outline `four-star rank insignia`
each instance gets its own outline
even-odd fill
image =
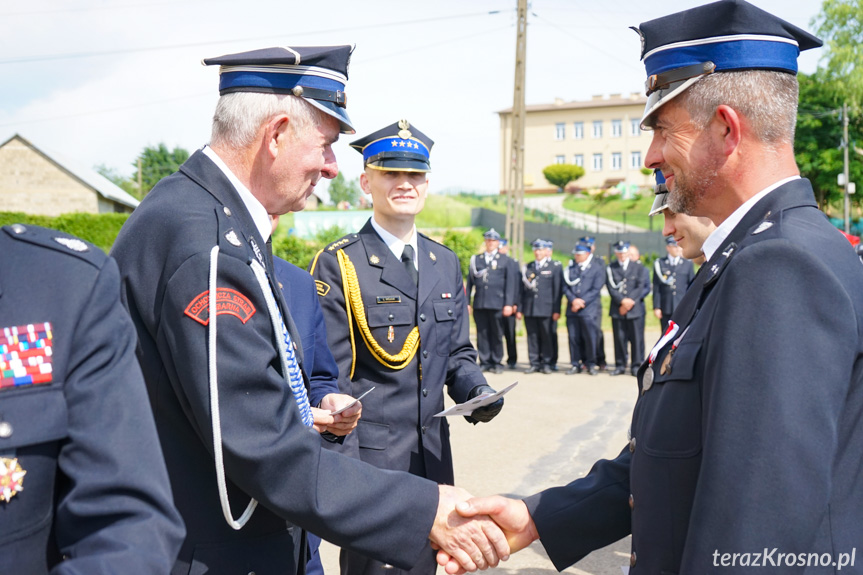
[[[27,473],[19,464],[17,458],[10,458],[0,457],[0,502],[9,502],[11,498],[19,492],[23,490],[23,477]]]

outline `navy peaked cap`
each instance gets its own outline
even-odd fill
[[[434,142],[406,120],[403,119],[388,126],[350,143],[351,147],[355,149],[363,155],[364,166],[380,170],[391,171],[430,172],[430,151]]]
[[[648,98],[641,124],[658,108],[704,76],[717,72],[759,69],[797,74],[797,58],[800,51],[822,46],[822,41],[804,30],[742,0],[722,0],[642,23],[636,30],[642,38],[641,58],[644,62],[647,74],[646,91]]]
[[[551,248],[554,246],[552,241],[539,238],[538,238],[531,243],[533,249],[540,249]]]
[[[492,228],[483,234],[484,239],[489,240],[501,240],[501,237],[499,233],[493,228]]]
[[[591,248],[589,244],[582,242],[580,242],[575,245],[573,249],[573,253],[579,253],[590,252]]]
[[[665,239],[667,245],[675,246],[679,245],[673,236],[667,236]]]
[[[589,236],[584,236],[579,239],[579,242],[587,244],[591,246],[595,244],[595,237]]]
[[[220,95],[238,92],[252,92],[278,94],[290,94],[301,97],[320,110],[338,120],[343,133],[356,133],[346,111],[347,97],[345,93],[350,57],[354,47],[348,45],[338,46],[288,47],[274,47],[204,59],[203,65],[220,65]]]
[[[630,247],[630,243],[627,241],[621,241],[614,242],[613,246],[615,253],[624,253],[628,251]]]
[[[655,198],[648,215],[651,216],[658,214],[667,208],[668,192],[664,176],[660,170],[656,169],[654,172],[656,181],[655,190]]]

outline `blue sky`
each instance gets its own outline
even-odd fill
[[[132,162],[143,146],[164,143],[193,151],[208,141],[211,114],[217,99],[217,68],[201,66],[202,58],[273,45],[356,44],[347,90],[349,111],[360,137],[404,117],[436,141],[432,154],[431,191],[457,186],[490,192],[499,189],[499,124],[496,112],[511,106],[515,44],[515,0],[436,0],[430,3],[407,0],[330,0],[326,2],[254,0],[38,0],[28,3],[0,2],[0,142],[17,133],[50,150],[56,150],[88,166],[103,164],[129,175]],[[589,99],[592,95],[641,91],[644,79],[637,35],[627,27],[702,3],[684,0],[597,2],[593,0],[532,0],[528,31],[526,103]],[[821,0],[755,0],[754,4],[806,29],[820,9]],[[346,145],[353,137],[344,135],[335,150],[345,177],[357,177],[361,169],[360,156]],[[821,50],[803,55],[800,70],[814,72]]]

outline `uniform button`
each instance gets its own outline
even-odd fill
[[[426,397],[428,396],[428,392],[427,388],[424,388],[422,391],[423,396]]]
[[[394,318],[394,315],[393,314],[389,314],[388,317],[388,318],[391,322]]]
[[[453,314],[454,313],[452,309],[448,309],[447,311],[448,315],[452,316]]]
[[[3,421],[4,422],[0,422],[0,438],[7,438],[11,436],[13,432],[13,428],[11,424],[7,422]]]
[[[630,452],[634,452],[636,447],[636,439],[634,436],[630,441],[630,443],[629,448]]]
[[[225,206],[224,205],[223,210],[226,216],[230,217],[232,214],[232,213],[229,207]],[[252,575],[254,574],[249,574]]]
[[[426,427],[428,426],[422,426],[421,430],[423,435],[424,434],[425,434],[428,428]]]
[[[630,560],[630,567],[634,567],[636,564],[636,554],[634,551],[631,553]]]
[[[421,313],[420,316],[419,315],[421,321],[425,321],[426,319],[426,315],[423,313]]]
[[[428,352],[429,351],[425,350],[423,352],[423,357],[426,358],[428,357]]]
[[[629,505],[631,510],[635,509],[634,508],[634,499],[632,494],[630,494],[629,499]]]

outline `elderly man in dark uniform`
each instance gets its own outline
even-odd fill
[[[601,317],[601,290],[605,282],[605,274],[601,265],[596,264],[589,245],[579,242],[573,249],[574,258],[563,272],[563,291],[566,298],[566,316],[571,367],[567,374],[575,374],[584,371],[591,375],[597,375],[596,349]]]
[[[631,573],[751,573],[756,566],[778,573],[860,572],[858,547],[863,538],[860,510],[863,506],[863,300],[863,270],[847,241],[818,209],[810,183],[798,176],[793,146],[797,98],[796,62],[799,51],[820,46],[818,38],[741,0],[725,0],[641,24],[649,94],[643,125],[655,131],[645,162],[666,175],[671,211],[708,217],[718,225],[702,246],[708,260],[673,315],[668,334],[655,345],[638,375],[640,396],[633,414],[630,443],[614,461],[599,461],[587,477],[514,503],[498,498],[472,508],[498,513],[497,518],[518,532],[510,538],[517,548],[538,537],[559,570],[593,550],[632,532]]]
[[[182,542],[183,525],[174,504],[142,376],[135,355],[136,335],[130,319],[120,300],[120,282],[116,264],[96,247],[63,233],[29,225],[14,224],[0,229],[0,441],[0,572],[6,574],[55,575],[135,573],[161,575],[170,570]]]
[[[345,84],[351,47],[278,47],[205,60],[205,64],[220,65],[220,98],[214,114],[211,144],[191,156],[176,173],[159,182],[125,223],[113,248],[123,279],[123,294],[140,338],[138,354],[152,403],[176,503],[189,532],[172,573],[293,573],[305,566],[305,534],[295,523],[329,540],[406,568],[416,562],[430,537],[455,551],[457,535],[466,548],[456,552],[468,569],[496,562],[506,546],[493,549],[480,526],[448,524],[465,534],[445,528],[455,499],[466,494],[409,474],[388,474],[364,463],[321,448],[308,396],[309,375],[300,335],[276,283],[266,244],[271,234],[270,216],[301,210],[318,180],[338,174],[332,146],[342,132],[354,132],[345,110]],[[319,406],[334,412],[347,404],[341,394],[329,394]]]
[[[695,273],[693,262],[682,257],[682,248],[678,245],[673,236],[668,236],[666,240],[667,256],[655,259],[653,274],[653,306],[655,315],[660,321],[663,334],[667,328],[670,317],[680,302]]]
[[[539,372],[546,374],[552,373],[553,348],[552,333],[554,323],[559,319],[563,292],[562,287],[562,267],[560,262],[551,259],[552,241],[537,239],[531,244],[534,250],[535,260],[527,264],[522,271],[522,279],[524,287],[523,295],[518,317],[524,319],[527,335],[530,366],[525,372],[529,374]]]
[[[507,359],[506,357],[507,368],[512,370],[517,369],[517,364],[518,358],[516,337],[517,321],[517,313],[523,294],[523,286],[520,268],[517,260],[509,256],[508,261],[510,269],[507,276],[510,283],[512,284],[510,288],[514,294],[513,313],[509,316],[503,317],[502,322],[503,333],[506,346]],[[509,255],[509,247],[507,238],[501,238],[499,248],[499,252],[504,255]]]
[[[342,446],[329,445],[383,469],[400,470],[444,484],[454,484],[454,474],[447,419],[433,416],[444,409],[444,390],[458,403],[495,391],[488,386],[476,361],[476,353],[469,340],[467,308],[459,260],[451,250],[416,231],[415,217],[423,208],[427,192],[432,140],[405,119],[350,143],[362,155],[365,169],[359,180],[362,188],[373,200],[373,216],[358,233],[346,236],[321,250],[310,265],[327,323],[328,342],[339,367],[339,385],[344,394],[358,395],[375,388],[363,401],[363,415],[355,433],[348,436]],[[380,573],[383,564],[365,554],[346,551],[342,556],[342,571],[349,574]],[[410,573],[432,573],[435,568],[434,551],[427,545]],[[502,408],[503,398],[474,412],[468,419],[474,423],[490,421]]]
[[[625,241],[619,241],[614,244],[615,259],[606,268],[606,286],[611,298],[609,315],[612,319],[615,355],[615,368],[610,374],[614,376],[626,373],[627,363],[631,359],[631,372],[634,376],[643,358],[644,350],[643,336],[645,307],[643,301],[650,290],[649,272],[646,276],[642,271],[643,266],[638,262],[630,261],[630,243]],[[632,343],[632,358],[627,352],[627,343]]]
[[[501,240],[499,233],[492,228],[484,234],[486,252],[471,256],[466,289],[468,300],[473,299],[472,311],[474,316],[477,334],[477,348],[480,365],[483,371],[491,371],[498,374],[503,372],[502,360],[503,356],[503,322],[505,318],[513,317],[515,303],[515,283],[512,276],[513,272],[509,257],[499,252],[498,248]]]

